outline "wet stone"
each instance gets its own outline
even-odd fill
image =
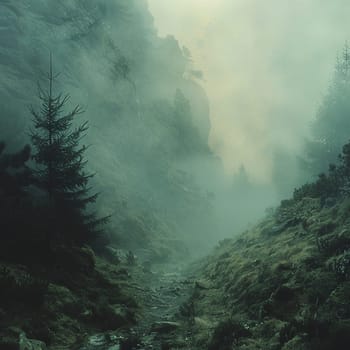
[[[87,344],[80,348],[79,350],[119,350],[121,349],[120,344],[122,340],[123,342],[123,337],[115,335],[116,334],[97,334],[92,336],[87,340]]]
[[[152,328],[151,328],[153,332],[162,333],[168,333],[177,330],[180,326],[181,325],[177,322],[166,321],[162,321],[160,322],[155,322],[152,326]]]

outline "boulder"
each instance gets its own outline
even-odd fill
[[[28,339],[24,333],[22,332],[19,337],[19,350],[46,350],[47,348],[45,343],[41,341],[32,339]]]
[[[283,345],[282,350],[307,350],[308,348],[308,347],[302,337],[298,335],[293,338]]]
[[[10,327],[5,329],[1,330],[0,335],[0,349],[3,350],[46,350],[47,348],[45,343],[39,340],[31,339],[27,338],[26,334],[24,333],[22,329],[15,327]]]
[[[134,322],[134,315],[131,310],[129,310],[126,306],[118,304],[113,304],[103,303],[98,305],[93,314],[92,319],[98,326],[105,330],[114,330],[125,327],[129,325]]]
[[[154,322],[151,328],[152,331],[158,333],[168,333],[177,330],[180,326],[181,325],[177,322],[165,321]]]

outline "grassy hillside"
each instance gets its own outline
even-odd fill
[[[283,202],[277,210],[253,228],[235,239],[223,241],[204,265],[201,277],[188,304],[184,305],[183,313],[192,318],[195,345],[199,348],[218,349],[267,349],[272,350],[347,349],[350,341],[350,199],[344,199],[322,207],[318,198],[304,198],[297,201],[292,200]]]
[[[45,267],[41,266],[28,266],[10,263],[0,262],[0,346],[1,350],[24,349],[58,349],[70,349],[79,347],[86,339],[90,335],[100,332],[118,329],[120,335],[127,331],[130,326],[136,323],[136,316],[139,308],[135,298],[132,279],[127,271],[125,264],[119,262],[118,266],[96,256],[87,248],[80,248],[69,249],[63,248],[57,249],[53,258],[55,263]],[[27,347],[21,347],[21,339],[26,343]]]

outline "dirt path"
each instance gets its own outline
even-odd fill
[[[181,269],[175,266],[158,266],[150,271],[142,272],[135,268],[134,274],[135,284],[134,286],[137,298],[142,306],[142,312],[137,325],[131,329],[128,337],[110,333],[96,335],[90,338],[87,344],[79,350],[146,350],[190,349],[190,334],[188,334],[186,325],[182,322],[179,313],[180,306],[184,304],[190,295],[193,285],[193,281],[185,275]]]
[[[148,350],[149,349],[168,349],[170,345],[183,344],[189,340],[183,324],[180,320],[179,309],[187,300],[191,292],[193,283],[190,279],[185,277],[183,271],[173,266],[168,266],[159,269],[152,273],[144,282],[147,291],[140,296],[144,298],[143,302],[144,308],[143,316],[136,330],[137,334],[141,336],[142,342],[140,349]]]

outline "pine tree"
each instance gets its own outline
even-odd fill
[[[343,144],[347,143],[350,137],[349,131],[350,125],[350,49],[347,43],[344,47],[342,55],[338,58],[332,82],[324,99],[318,111],[316,118],[311,127],[312,138],[306,143],[306,158],[303,163],[303,168],[306,168],[311,175],[316,175],[327,170],[329,164],[337,160],[338,156],[341,152]]]
[[[175,94],[174,102],[173,123],[175,131],[175,136],[178,144],[177,147],[177,153],[180,155],[187,155],[194,152],[203,152],[207,151],[206,143],[203,142],[201,138],[198,130],[194,124],[193,119],[190,102],[178,88]]]
[[[31,108],[35,130],[31,132],[31,139],[34,150],[33,158],[37,165],[34,173],[36,186],[45,192],[47,197],[48,213],[48,241],[56,240],[73,244],[81,244],[94,236],[98,232],[98,228],[104,223],[105,219],[96,219],[95,213],[87,213],[88,205],[96,201],[97,194],[90,194],[89,181],[93,175],[85,171],[86,161],[83,157],[87,147],[79,143],[85,135],[89,125],[86,121],[74,128],[74,119],[83,112],[80,106],[77,106],[67,113],[63,112],[70,97],[70,95],[54,94],[53,85],[55,78],[52,68],[52,62],[50,58],[50,68],[48,76],[48,89],[44,90],[39,85],[39,97],[42,105],[38,112]]]

